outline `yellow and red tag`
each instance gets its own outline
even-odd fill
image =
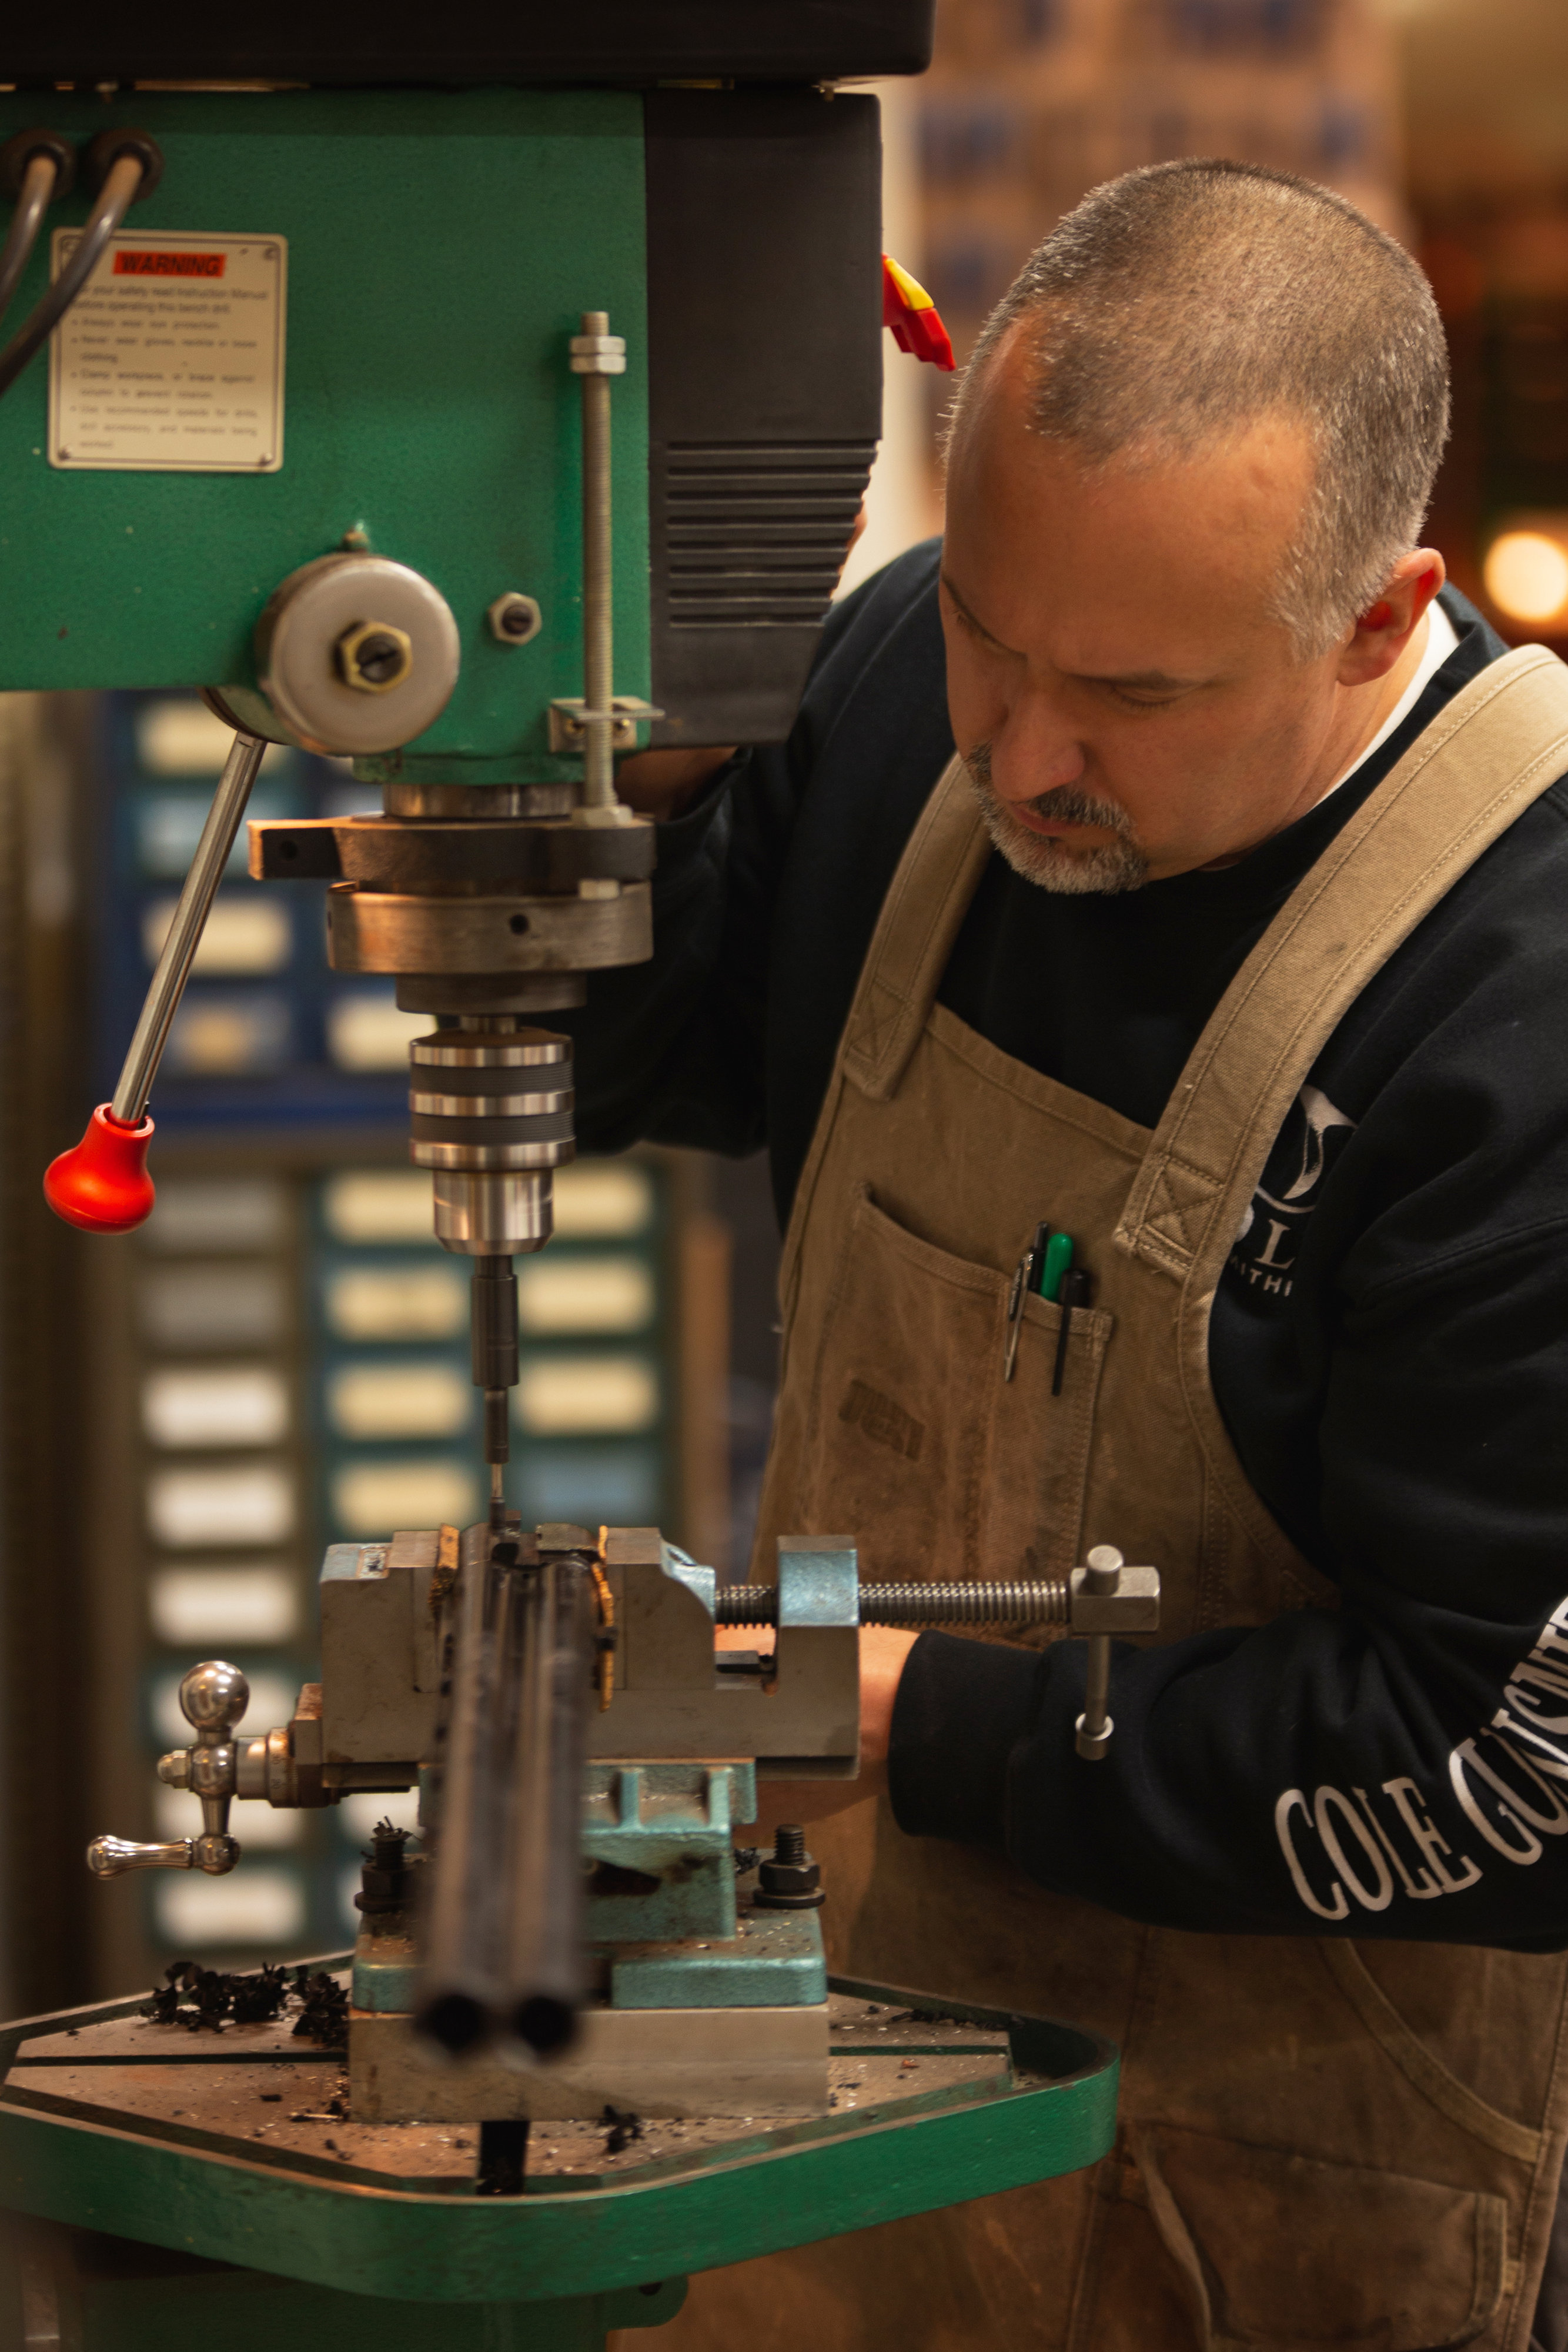
[[[907,271],[884,253],[883,257],[883,322],[904,351],[946,372],[953,372],[956,364],[950,340],[930,295]]]

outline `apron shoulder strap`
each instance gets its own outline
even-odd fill
[[[1326,1040],[1369,980],[1483,852],[1568,768],[1568,668],[1544,647],[1526,646],[1487,667],[1418,740],[1301,880],[1236,976],[1192,1051],[1130,1192],[1115,1239],[1124,1251],[1202,1290],[1213,1287],[1289,1108]]]
[[[956,754],[937,782],[901,858],[877,923],[844,1033],[840,1066],[857,1089],[873,1100],[888,1100],[895,1092],[929,1014],[936,988],[991,847],[961,759]]]

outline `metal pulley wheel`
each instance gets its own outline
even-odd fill
[[[340,551],[319,559],[289,575],[274,593],[256,626],[256,649],[259,682],[279,720],[305,748],[320,753],[370,755],[403,746],[429,728],[451,698],[459,674],[461,648],[457,624],[442,594],[416,571],[383,557]]]

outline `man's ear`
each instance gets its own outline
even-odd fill
[[[1337,683],[1349,687],[1366,685],[1384,677],[1396,665],[1446,578],[1444,560],[1436,550],[1417,549],[1399,560],[1377,600],[1357,619],[1336,671]]]

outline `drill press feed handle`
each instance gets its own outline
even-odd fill
[[[97,1107],[79,1142],[51,1162],[44,1181],[45,1198],[61,1220],[88,1232],[125,1233],[146,1222],[154,1203],[154,1186],[146,1168],[146,1149],[155,1128],[146,1110],[152,1086],[267,745],[258,738],[236,732],[170,926],[110,1104]]]
[[[192,1668],[180,1682],[179,1705],[196,1733],[192,1747],[164,1755],[157,1769],[165,1785],[193,1791],[202,1801],[203,1831],[200,1836],[162,1843],[139,1843],[107,1835],[93,1840],[87,1851],[88,1867],[96,1876],[108,1879],[133,1870],[157,1868],[193,1869],[218,1876],[233,1869],[240,1857],[240,1846],[228,1832],[229,1805],[237,1790],[237,1756],[232,1734],[249,1704],[249,1686],[242,1671],[225,1662],[210,1661]]]
[[[45,1199],[59,1218],[80,1230],[109,1234],[127,1233],[145,1222],[154,1205],[154,1184],[145,1163],[155,1124],[149,1116],[129,1127],[114,1119],[109,1103],[94,1108],[81,1140],[49,1164],[44,1181]]]

